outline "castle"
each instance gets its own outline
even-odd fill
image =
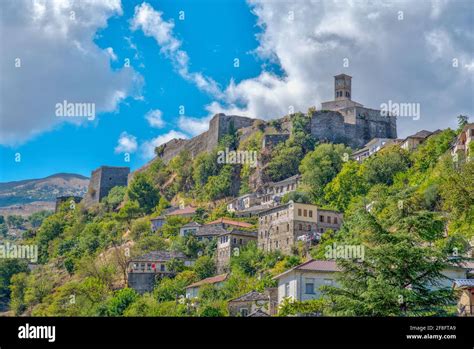
[[[94,204],[99,202],[103,197],[107,196],[110,190],[116,186],[127,186],[130,169],[129,167],[123,167],[101,166],[92,172],[91,177],[86,195],[84,198],[84,203],[85,207],[89,207]]]
[[[324,142],[343,143],[353,148],[358,149],[374,138],[388,138],[395,139],[397,135],[396,116],[383,116],[379,110],[367,108],[351,99],[352,92],[351,88],[352,77],[345,74],[339,74],[334,77],[334,87],[335,97],[334,101],[322,102],[321,110],[311,112],[311,124],[311,133],[317,141]],[[242,140],[255,129],[257,121],[264,129],[271,124],[262,120],[233,115],[217,114],[210,120],[209,130],[191,139],[174,139],[157,148],[157,155],[166,163],[183,150],[189,151],[192,157],[202,152],[209,152],[216,146],[221,138],[232,129],[240,131]],[[292,130],[288,125],[276,134],[265,134],[263,147],[272,146],[287,139]],[[279,120],[284,124],[289,122],[284,118]]]

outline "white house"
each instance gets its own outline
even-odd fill
[[[294,267],[274,277],[278,282],[278,305],[282,302],[284,298],[289,297],[295,300],[302,301],[316,299],[321,297],[321,292],[319,288],[324,285],[336,285],[335,275],[339,269],[337,266],[335,261],[317,260],[312,259],[295,267]]]

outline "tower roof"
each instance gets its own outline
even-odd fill
[[[342,77],[347,77],[352,78],[352,76],[342,73],[334,76],[335,78]]]

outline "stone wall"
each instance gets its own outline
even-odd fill
[[[396,117],[392,116],[387,117],[380,115],[380,111],[363,107],[351,107],[337,111],[319,111],[313,114],[311,121],[311,133],[318,141],[337,143],[343,143],[355,149],[362,147],[373,138],[397,138],[396,121]]]
[[[128,178],[130,171],[130,167],[118,167],[102,166],[92,172],[87,193],[84,199],[85,206],[87,207],[99,202],[103,197],[107,196],[111,189],[116,186],[127,186]]]
[[[178,155],[182,150],[188,150],[193,158],[202,152],[210,152],[217,146],[220,139],[230,131],[232,124],[235,130],[252,126],[256,119],[246,117],[231,115],[217,114],[209,121],[209,130],[189,140],[172,140],[161,146],[161,151],[160,158],[166,163],[170,161],[174,156]]]

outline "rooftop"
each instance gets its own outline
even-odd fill
[[[259,309],[256,310],[248,315],[248,317],[267,317],[271,316],[269,315],[265,312],[259,308]]]
[[[189,227],[187,228],[192,227],[199,227],[202,225],[196,222],[192,221],[193,222],[190,222],[182,226],[182,228]]]
[[[255,291],[251,291],[239,297],[233,299],[228,302],[241,302],[254,301],[265,300],[269,300],[269,296],[264,294],[260,292]]]
[[[245,222],[237,221],[226,218],[220,218],[216,220],[205,224],[206,225],[222,224],[226,224],[240,227],[245,228],[249,228],[253,227],[253,225]]]
[[[228,275],[227,273],[225,274],[223,274],[207,278],[194,283],[186,287],[187,288],[199,287],[206,284],[213,284],[225,281],[227,279]]]
[[[195,235],[198,236],[217,236],[227,232],[224,228],[218,225],[203,225]]]
[[[453,283],[453,287],[456,288],[467,288],[474,287],[474,279],[455,279]]]
[[[277,279],[284,275],[296,270],[301,271],[313,271],[332,272],[336,272],[341,270],[337,265],[335,260],[317,260],[311,259],[311,260],[296,266],[274,277],[273,279]]]
[[[160,250],[156,250],[158,251],[152,251],[141,256],[133,258],[131,258],[131,261],[154,261],[169,260],[174,258],[185,259],[186,257],[182,252],[172,251]]]

